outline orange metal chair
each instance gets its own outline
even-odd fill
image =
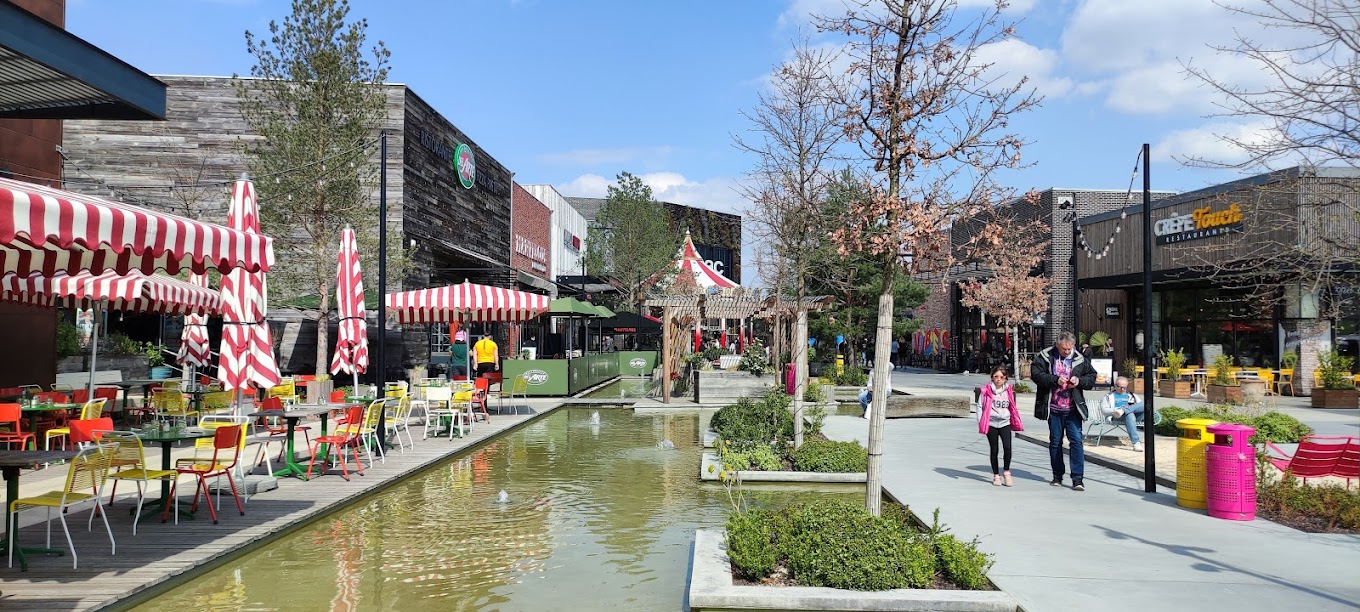
[[[277,461],[282,461],[287,448],[287,440],[288,430],[285,419],[273,417],[261,417],[258,426],[265,429],[265,437],[261,442],[259,457],[256,463],[257,467],[261,463],[269,443],[279,442],[281,446]],[[264,399],[259,406],[259,411],[284,409],[283,399],[278,396],[272,396]],[[311,426],[299,424],[294,427],[294,431],[303,432],[305,444],[310,446],[311,442],[310,437]]]
[[[480,411],[482,419],[489,423],[489,414],[486,407],[491,380],[486,377],[479,377],[474,382],[475,389],[470,402],[470,411],[474,422],[477,418],[477,412]]]
[[[176,471],[180,474],[191,474],[197,478],[194,500],[191,505],[191,512],[196,511],[200,494],[202,494],[214,524],[218,524],[218,516],[210,495],[207,484],[207,479],[226,475],[235,502],[241,515],[245,513],[232,473],[241,455],[241,440],[245,433],[245,425],[218,427],[213,435],[212,455],[176,460]],[[171,508],[168,503],[163,511],[162,522],[166,522]],[[175,495],[177,480],[172,488],[171,497]]]
[[[23,432],[22,427],[22,406],[17,403],[0,403],[0,427],[8,427],[8,431],[0,431],[0,442],[5,443],[7,448],[16,442],[20,444],[20,450],[26,449],[27,442],[32,442],[35,450],[37,449],[36,438],[33,432]]]
[[[316,462],[320,445],[327,444],[326,456],[323,460],[323,470],[325,464],[329,462],[329,458],[332,451],[337,453],[342,470],[342,477],[348,481],[349,477],[345,455],[345,447],[349,447],[359,475],[363,475],[359,451],[362,427],[350,426],[336,428],[336,434],[320,436],[312,442],[310,448],[312,457],[308,469],[306,478],[310,480],[313,468]],[[352,406],[346,410],[345,423],[363,423],[366,410],[364,406]]]

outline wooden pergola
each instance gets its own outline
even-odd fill
[[[831,296],[812,296],[803,298],[801,308],[798,301],[750,288],[731,288],[696,294],[655,296],[646,300],[645,306],[663,309],[662,360],[662,401],[669,404],[672,376],[678,374],[678,365],[691,342],[677,340],[691,337],[704,320],[717,318],[744,321],[757,318],[770,320],[774,334],[770,346],[777,362],[787,342],[788,346],[807,345],[806,312],[825,309],[836,302]],[[803,369],[798,375],[799,387],[806,376],[806,359],[802,359]],[[789,340],[787,332],[792,332],[796,337]]]

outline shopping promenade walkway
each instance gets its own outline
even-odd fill
[[[99,609],[129,598],[143,596],[206,564],[215,563],[277,537],[473,447],[532,418],[534,414],[492,415],[490,422],[477,424],[466,438],[420,440],[421,425],[414,425],[415,447],[403,453],[393,449],[387,460],[364,468],[365,475],[343,480],[337,470],[310,482],[294,478],[280,478],[279,488],[250,498],[244,516],[238,515],[230,498],[223,500],[220,524],[211,524],[204,509],[195,520],[181,520],[179,524],[143,521],[134,537],[128,508],[136,503],[122,494],[132,486],[119,487],[120,499],[108,515],[117,543],[117,555],[110,555],[108,538],[102,527],[86,531],[87,510],[73,515],[72,534],[79,557],[79,568],[72,570],[70,557],[34,557],[27,572],[0,564],[0,610],[76,610]],[[60,487],[64,467],[58,466],[25,475],[24,494],[33,494]],[[41,544],[44,536],[42,524],[30,524],[19,529],[25,545]],[[534,413],[542,414],[560,407],[561,399],[528,399]],[[66,547],[59,527],[54,527],[53,546]],[[147,450],[152,462],[159,461],[159,450]],[[181,478],[182,491],[189,491],[190,479]],[[304,447],[300,435],[296,442],[300,451]],[[251,446],[247,455],[253,458],[255,449]]]
[[[997,556],[990,576],[999,587],[1016,597],[1027,612],[1185,610],[1194,609],[1275,612],[1301,610],[1357,610],[1360,606],[1360,536],[1308,534],[1262,520],[1243,522],[1225,521],[1176,506],[1174,491],[1146,494],[1139,479],[1088,463],[1085,492],[1049,486],[1050,469],[1046,448],[1016,441],[1013,488],[991,486],[986,439],[978,434],[973,419],[889,419],[885,429],[885,488],[927,521],[933,509],[941,508],[941,521],[962,538],[981,537],[982,549]],[[856,417],[829,416],[824,431],[831,439],[867,441],[867,421]]]

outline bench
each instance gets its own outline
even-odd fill
[[[1348,489],[1351,480],[1360,479],[1360,439],[1350,436],[1306,436],[1299,444],[1292,456],[1269,442],[1265,442],[1268,448],[1282,457],[1269,456],[1272,465],[1283,472],[1289,472],[1300,478],[1306,483],[1308,478],[1315,478],[1332,476],[1346,479]]]
[[[85,388],[90,380],[90,372],[80,372],[58,373],[55,380],[54,389],[68,389]],[[94,381],[96,386],[103,384],[121,382],[123,379],[121,370],[109,370],[105,371],[95,371]]]
[[[1097,439],[1095,446],[1099,446],[1103,436],[1118,432],[1125,432],[1123,417],[1117,418],[1111,415],[1103,415],[1098,405],[1090,405],[1091,416],[1088,420],[1084,437],[1090,438],[1093,430],[1099,428],[1095,435]],[[1162,423],[1162,413],[1154,411],[1153,422],[1154,427]],[[1137,429],[1145,429],[1146,419],[1146,411],[1143,419],[1137,420]]]

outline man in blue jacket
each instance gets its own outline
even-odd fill
[[[1076,338],[1071,332],[1061,332],[1054,346],[1041,350],[1032,362],[1031,378],[1036,384],[1035,418],[1047,420],[1049,428],[1049,449],[1053,478],[1050,485],[1061,486],[1065,470],[1062,449],[1062,437],[1068,437],[1073,490],[1084,491],[1084,453],[1082,433],[1082,424],[1089,414],[1083,391],[1094,389],[1096,374],[1089,360],[1075,350]]]

